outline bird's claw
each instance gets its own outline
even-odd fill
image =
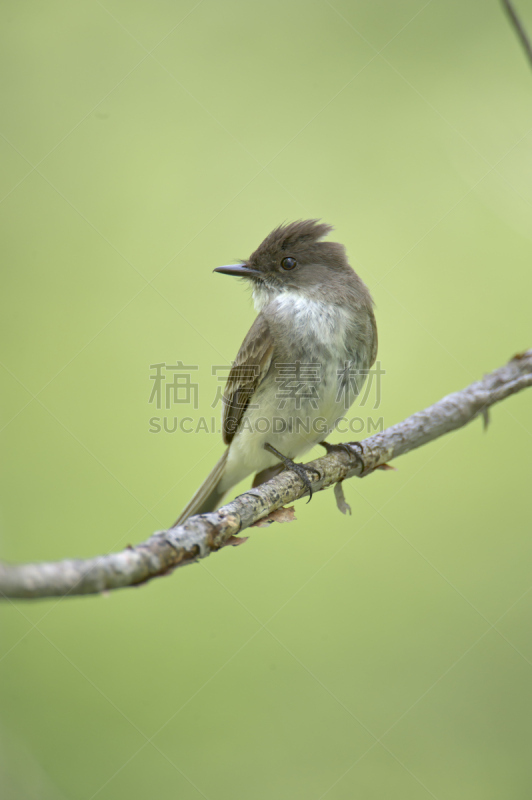
[[[315,467],[306,467],[305,465],[296,463],[290,458],[284,455],[271,445],[267,443],[263,446],[266,450],[274,455],[284,464],[285,468],[294,471],[305,485],[309,493],[309,497],[307,504],[312,499],[313,493],[312,485],[307,472],[313,472],[317,474],[318,478],[321,478],[321,473]]]
[[[359,442],[355,442],[332,444],[324,441],[319,444],[326,449],[327,454],[336,451],[347,452],[350,456],[354,455],[361,468],[361,475],[365,468],[365,463],[363,458],[364,452],[362,444]]]

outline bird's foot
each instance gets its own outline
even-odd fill
[[[337,451],[346,452],[351,456],[354,455],[361,467],[361,473],[364,471],[365,465],[363,457],[364,453],[362,444],[360,442],[356,442],[333,444],[332,444],[325,441],[318,443],[326,449],[327,454]]]
[[[313,495],[312,485],[307,472],[315,472],[321,479],[321,474],[317,469],[300,464],[295,463],[292,459],[282,454],[278,450],[268,443],[264,443],[264,449],[276,456],[284,465],[286,469],[289,469],[294,471],[302,481],[307,488],[309,493],[309,503]]]

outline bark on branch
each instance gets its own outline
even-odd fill
[[[302,497],[307,491],[300,478],[293,471],[286,471],[263,485],[245,493],[215,512],[192,517],[179,527],[155,533],[146,541],[117,553],[83,560],[67,560],[56,562],[15,565],[0,562],[0,598],[37,598],[98,593],[108,590],[141,584],[154,577],[167,574],[176,567],[189,564],[216,551],[230,541],[232,537],[278,508]],[[479,416],[486,418],[489,407],[524,388],[532,386],[532,349],[516,356],[507,364],[466,388],[442,399],[430,407],[379,433],[364,440],[350,452],[336,451],[309,463],[321,476],[310,474],[314,492],[326,489],[347,478],[365,476],[393,459],[467,424]]]

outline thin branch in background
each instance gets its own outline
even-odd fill
[[[501,0],[502,4],[505,9],[510,20],[515,30],[525,52],[530,65],[532,68],[532,44],[510,0]]]
[[[242,544],[244,540],[237,535],[259,521],[289,521],[291,514],[274,512],[309,492],[300,477],[293,470],[287,470],[271,480],[243,494],[215,512],[190,517],[183,525],[155,533],[146,541],[120,552],[90,559],[30,564],[12,565],[0,562],[0,598],[36,598],[98,593],[108,590],[137,585],[208,556],[226,545]],[[386,468],[388,461],[405,454],[469,423],[479,417],[485,417],[488,408],[521,390],[532,386],[532,349],[516,356],[506,365],[487,375],[481,380],[440,400],[425,410],[416,413],[399,423],[344,450],[336,450],[308,465],[319,474],[310,476],[315,492],[327,489],[350,477],[363,477],[378,469]],[[335,493],[338,506],[345,513],[347,506],[340,487]],[[330,529],[323,530],[324,542],[330,538]],[[308,546],[303,536],[300,548]],[[507,463],[503,469],[510,470],[512,465]]]

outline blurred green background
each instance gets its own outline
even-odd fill
[[[255,315],[244,285],[211,273],[213,267],[247,255],[281,221],[318,216],[331,224],[376,299],[384,396],[378,413],[387,426],[480,377],[531,345],[532,74],[499,3],[482,0],[407,0],[290,2],[82,2],[2,4],[2,223],[4,246],[1,301],[1,556],[18,561],[94,555],[122,548],[170,524],[223,450],[217,434],[150,433],[150,364],[161,362],[198,365],[199,409],[192,414],[210,416],[217,383],[210,366],[230,363]],[[529,798],[532,787],[532,574],[530,499],[532,395],[528,390],[494,408],[488,434],[479,422],[396,461],[397,470],[345,485],[353,517],[338,514],[331,491],[297,506],[297,523],[253,531],[248,542],[147,585],[101,597],[4,604],[0,607],[1,796],[18,800],[146,798],[406,798]],[[521,0],[520,13],[532,32],[532,6]]]

